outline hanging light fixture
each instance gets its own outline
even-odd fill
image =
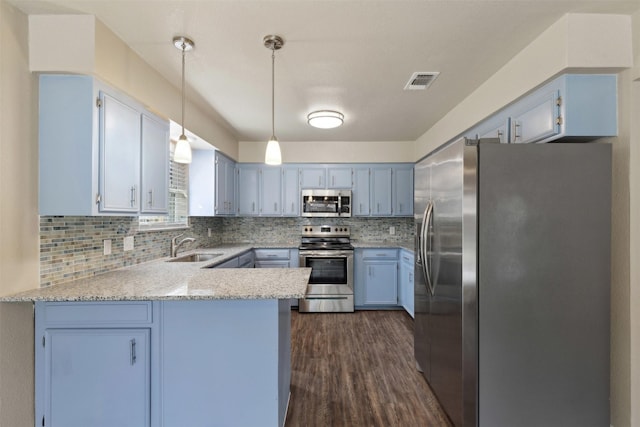
[[[182,132],[175,146],[173,161],[187,164],[191,163],[192,157],[191,146],[185,134],[184,122],[185,108],[185,53],[193,49],[195,45],[193,41],[186,37],[182,36],[173,37],[173,42],[176,48],[180,49],[182,53],[182,120],[181,124],[182,128]]]
[[[317,128],[326,129],[334,128],[343,125],[344,115],[338,111],[326,110],[320,110],[309,113],[307,116],[308,123],[312,126]]]
[[[263,38],[264,46],[272,51],[272,106],[272,135],[267,144],[265,155],[265,163],[269,165],[279,165],[282,163],[281,158],[281,152],[278,140],[275,135],[274,117],[275,103],[275,50],[279,50],[284,44],[284,40],[280,37],[276,35],[268,35]]]

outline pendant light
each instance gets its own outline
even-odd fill
[[[268,35],[263,38],[264,46],[272,51],[272,106],[272,135],[267,144],[265,155],[265,163],[269,165],[279,165],[282,163],[281,158],[281,152],[278,140],[275,135],[274,117],[275,103],[275,50],[279,50],[284,44],[284,40],[280,37],[276,35]]]
[[[173,38],[174,46],[182,51],[182,120],[181,124],[182,128],[182,132],[175,146],[173,161],[179,163],[189,164],[192,160],[191,146],[185,134],[184,122],[185,108],[185,53],[193,49],[195,45],[193,41],[183,36],[178,36]]]

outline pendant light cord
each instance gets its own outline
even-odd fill
[[[185,58],[186,44],[187,43],[183,42],[182,47],[182,107],[181,105],[182,111],[182,135],[186,134],[185,133],[184,121],[185,111]]]
[[[275,124],[274,126],[275,118],[274,120],[275,112],[275,46],[272,46],[272,140],[276,140],[275,133]]]

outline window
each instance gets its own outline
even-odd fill
[[[188,226],[188,165],[173,162],[173,151],[176,144],[172,141],[170,145],[171,152],[169,166],[169,192],[168,215],[150,216],[139,216],[139,226],[140,230],[151,230],[167,228],[182,228]]]

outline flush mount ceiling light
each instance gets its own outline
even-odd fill
[[[342,125],[344,120],[344,115],[340,112],[329,110],[321,110],[312,112],[307,115],[307,120],[310,125],[317,128],[326,129],[334,128]]]
[[[264,46],[272,51],[272,106],[272,135],[267,144],[265,155],[265,163],[269,165],[279,165],[282,163],[281,158],[281,152],[278,140],[275,135],[274,117],[275,103],[275,50],[281,49],[284,44],[284,40],[280,36],[274,35],[268,35],[263,38]]]
[[[183,36],[178,36],[173,38],[173,45],[182,51],[182,93],[181,97],[182,103],[181,107],[182,115],[182,119],[181,124],[182,128],[182,132],[175,146],[173,161],[187,164],[191,163],[192,157],[191,146],[185,134],[184,122],[185,110],[185,53],[192,50],[195,45],[193,41]]]

